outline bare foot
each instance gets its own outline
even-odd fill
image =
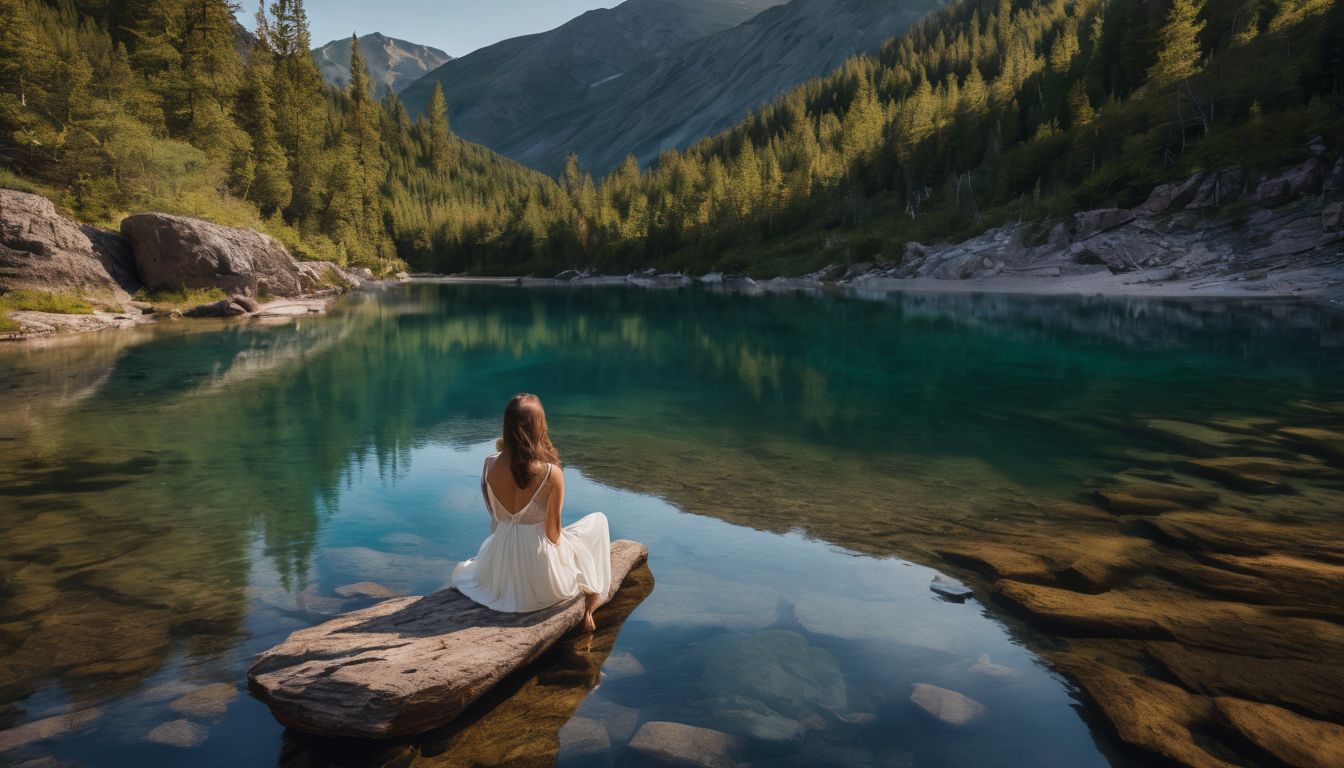
[[[583,627],[585,632],[591,633],[596,630],[596,625],[593,614],[592,612],[586,612],[584,616]]]

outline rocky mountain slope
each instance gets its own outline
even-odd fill
[[[578,152],[585,166],[600,174],[617,166],[629,151],[643,164],[654,160],[663,148],[682,148],[738,123],[752,108],[767,103],[795,85],[834,70],[853,54],[876,51],[885,40],[903,32],[909,25],[939,4],[934,0],[904,0],[895,3],[876,0],[797,0],[768,10],[744,24],[693,43],[664,58],[642,62],[611,83],[591,89],[586,100],[567,113],[533,122],[531,131],[492,148],[550,173],[560,168],[568,151]]]
[[[376,88],[375,96],[380,98],[389,92],[400,92],[412,83],[451,60],[451,56],[441,50],[373,33],[359,38],[360,50],[366,61]],[[312,51],[323,77],[328,83],[338,87],[345,87],[349,82],[351,45],[350,39],[339,39]]]
[[[551,171],[558,167],[569,147],[559,147],[545,153],[518,151],[539,143],[550,144],[552,134],[572,130],[573,121],[585,120],[588,113],[578,108],[595,101],[594,94],[600,93],[604,103],[612,89],[601,90],[622,79],[625,73],[637,67],[655,68],[651,64],[671,55],[685,45],[729,30],[779,2],[772,0],[628,0],[615,8],[590,11],[549,32],[506,40],[449,62],[406,89],[403,97],[412,114],[418,114],[428,102],[436,82],[444,88],[454,129],[459,135]]]

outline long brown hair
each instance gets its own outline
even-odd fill
[[[549,438],[545,415],[540,399],[534,394],[522,393],[513,397],[505,407],[503,421],[503,445],[510,453],[510,472],[519,488],[524,488],[529,484],[532,474],[531,466],[534,462],[559,463],[559,457]]]

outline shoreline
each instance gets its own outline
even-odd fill
[[[1300,299],[1333,303],[1344,302],[1344,275],[1337,270],[1320,268],[1295,271],[1249,280],[1243,278],[1163,280],[1168,271],[1160,269],[1115,275],[1104,269],[1050,277],[1010,274],[954,279],[927,277],[901,278],[867,274],[851,279],[825,280],[811,276],[758,278],[712,274],[693,278],[679,273],[584,276],[570,280],[524,276],[413,275],[409,283],[512,285],[520,287],[602,287],[625,286],[661,289],[696,287],[747,292],[841,291],[852,295],[916,293],[1013,295],[1051,297],[1126,297],[1176,299]]]
[[[1315,268],[1281,273],[1250,280],[1240,277],[1164,280],[1167,270],[1159,269],[1119,274],[1100,269],[1057,276],[1003,274],[955,279],[930,277],[892,278],[875,270],[850,279],[826,280],[813,276],[761,278],[713,273],[695,278],[678,273],[580,276],[571,280],[525,276],[413,275],[407,278],[366,282],[355,289],[331,294],[314,294],[271,300],[255,312],[221,320],[284,321],[303,316],[324,314],[340,299],[362,291],[379,290],[394,284],[444,284],[512,286],[523,288],[554,287],[676,289],[685,288],[744,293],[836,293],[857,298],[876,298],[904,294],[946,294],[1053,297],[1147,298],[1169,300],[1200,300],[1299,301],[1335,305],[1344,304],[1344,277],[1331,268]],[[182,318],[178,312],[63,314],[22,310],[10,313],[26,330],[0,334],[0,343],[34,343],[100,332],[124,331],[157,325],[165,321],[188,320],[194,323],[217,318]]]

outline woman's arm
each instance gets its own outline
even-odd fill
[[[558,545],[562,527],[562,510],[565,491],[563,474],[558,465],[551,470],[549,495],[547,501],[547,518],[545,531],[548,538],[552,543]]]
[[[480,488],[484,504],[490,519],[490,530],[493,535],[497,526],[497,521],[494,515],[491,503],[489,497],[488,482],[487,478],[489,470],[493,463],[494,456],[487,456],[484,462],[480,484]]]

